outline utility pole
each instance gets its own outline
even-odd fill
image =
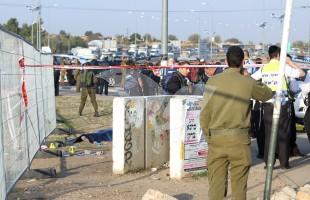
[[[200,55],[201,57],[200,52],[201,41],[200,28],[200,16],[199,14],[198,23],[198,34],[199,32],[198,37],[199,37],[198,40],[198,57],[200,60]]]
[[[38,11],[37,21],[36,28],[36,45],[39,50],[39,42],[41,45],[41,36],[40,38],[38,37],[42,35],[41,34],[40,32],[39,32],[41,28],[40,29],[41,23],[41,2],[42,1],[38,0],[38,4],[36,6],[32,5],[27,5],[26,8],[32,12],[32,16],[35,11]],[[34,20],[32,23],[32,27],[31,34],[32,45],[34,45]]]
[[[210,61],[212,61],[213,57],[213,44],[212,46],[213,41],[213,37],[211,34],[210,47]]]
[[[274,105],[273,115],[271,131],[271,135],[268,153],[267,168],[265,184],[264,193],[264,200],[270,200],[270,196],[272,181],[272,176],[274,163],[276,146],[278,130],[279,130],[279,123],[282,95],[282,87],[283,81],[285,66],[289,33],[290,29],[291,18],[292,10],[293,0],[286,0],[286,7],[284,20],[283,27],[281,47],[280,62],[280,68],[278,74],[277,88],[275,100]]]
[[[38,16],[37,31],[37,38],[38,36],[37,41],[37,48],[40,52],[41,50],[41,7],[42,9],[41,4],[41,0],[38,0]]]
[[[168,0],[162,0],[162,32],[161,36],[162,42],[162,64],[166,63],[165,64],[165,65],[167,64],[168,54]]]
[[[308,29],[309,33],[307,34],[309,34],[308,43],[308,55],[310,58],[310,22],[309,25]],[[310,5],[308,6],[304,6],[306,5],[302,6],[301,7],[301,8],[308,9],[310,9]],[[309,18],[310,20],[310,16],[309,14]]]
[[[137,31],[138,33],[137,28],[138,30],[137,25],[137,12],[135,15],[135,27],[136,25],[135,29],[136,29],[134,37],[135,37],[135,45],[137,45]]]
[[[32,45],[34,45],[34,38],[33,40],[34,29],[33,24],[34,26],[34,22],[32,20],[32,24],[31,35],[31,39],[32,43],[31,41]]]

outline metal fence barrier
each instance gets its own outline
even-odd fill
[[[42,142],[56,126],[56,120],[53,73],[53,69],[36,67],[36,68],[27,67],[24,71],[19,67],[18,58],[25,57],[25,64],[45,65],[52,64],[52,56],[42,54],[36,50],[33,46],[26,42],[21,37],[8,32],[0,26],[0,114],[0,193],[0,200],[5,199],[7,194],[13,187],[19,178],[31,163],[32,159],[39,148]],[[22,78],[24,77],[28,99],[28,105],[26,109],[22,95]]]

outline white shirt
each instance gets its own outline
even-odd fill
[[[247,70],[249,74],[252,74],[256,72],[258,67],[255,67],[255,63],[250,59],[245,59],[244,61],[244,65],[247,65]]]
[[[285,76],[288,77],[292,78],[296,78],[300,77],[300,72],[299,70],[288,65],[286,65],[285,68]],[[255,73],[251,75],[252,78],[256,80],[262,79],[262,69],[263,67],[260,68],[260,69],[255,72]]]
[[[308,70],[306,74],[305,80],[303,81],[297,81],[296,79],[292,79],[290,82],[290,88],[292,92],[296,93],[300,91],[304,94],[306,94],[310,92],[310,71]]]

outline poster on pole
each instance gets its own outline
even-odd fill
[[[200,118],[200,112],[201,108],[199,104],[199,100],[195,99],[187,99],[185,103],[185,124],[184,147],[184,171],[191,172],[199,170],[203,170],[207,168],[207,147],[208,149],[207,143],[200,127],[199,116]]]

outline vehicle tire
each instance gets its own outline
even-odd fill
[[[306,111],[305,113],[304,120],[304,124],[305,130],[307,134],[309,142],[310,144],[310,105],[309,107],[310,101],[310,93],[308,93],[307,97],[305,99],[305,105],[308,106]]]
[[[304,124],[305,130],[307,134],[309,142],[310,144],[310,107],[309,105],[305,113],[304,120]]]
[[[115,79],[112,77],[110,77],[108,81],[109,82],[109,86],[113,86],[111,87],[115,86]]]

